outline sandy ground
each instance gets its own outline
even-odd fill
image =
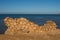
[[[30,34],[25,34],[15,35],[11,35],[1,34],[0,36],[0,40],[60,40],[60,31],[55,31],[53,32],[41,32],[40,34],[36,33]]]

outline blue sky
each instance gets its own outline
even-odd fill
[[[0,13],[54,13],[52,14],[60,13],[60,0],[0,0]]]

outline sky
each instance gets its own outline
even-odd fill
[[[41,13],[46,14],[48,14],[46,13],[51,14],[55,14],[60,13],[60,0],[0,0],[0,14],[3,13],[36,13],[43,14]]]

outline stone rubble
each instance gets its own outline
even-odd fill
[[[42,31],[46,32],[52,30],[56,30],[57,25],[56,24],[54,21],[49,20],[42,26],[40,26],[30,21],[25,18],[21,17],[22,18],[13,18],[15,19],[8,17],[7,16],[4,20],[5,25],[8,27],[8,28],[5,33],[6,34],[11,34],[12,35],[20,33],[27,33],[40,32],[44,32]]]

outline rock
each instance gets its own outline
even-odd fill
[[[55,30],[57,26],[55,22],[50,20],[48,21],[43,25],[48,29],[51,30]]]
[[[25,18],[15,18],[15,19],[8,17],[7,16],[4,20],[5,23],[8,28],[6,32],[4,33],[6,34],[15,35],[13,34],[24,33],[30,33],[41,32],[46,31],[55,30],[57,26],[55,22],[51,21],[47,21],[43,26],[40,26],[30,21]]]

